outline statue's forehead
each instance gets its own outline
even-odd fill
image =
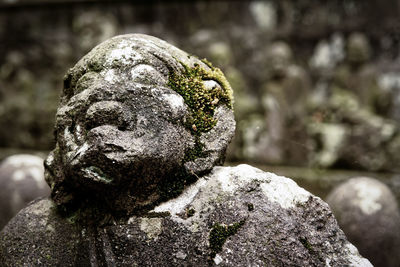
[[[86,57],[91,61],[98,61],[97,63],[101,64],[103,68],[112,68],[117,66],[121,68],[127,67],[131,67],[138,64],[145,64],[153,66],[162,65],[177,65],[181,62],[187,63],[186,62],[190,56],[185,52],[177,48],[170,45],[164,41],[147,36],[135,34],[131,35],[124,35],[113,38],[95,47]]]

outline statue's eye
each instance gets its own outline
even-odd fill
[[[128,122],[127,117],[124,111],[121,103],[114,101],[102,101],[95,103],[89,107],[86,113],[85,121],[86,129],[91,129],[99,126],[106,125],[114,125],[118,126],[122,131],[128,126]]]
[[[186,106],[185,106],[183,97],[175,93],[165,93],[167,94],[162,94],[159,98],[160,104],[162,105],[163,111],[164,112],[170,115],[173,120],[177,119],[181,119],[186,113]]]
[[[157,70],[153,67],[149,65],[143,64],[138,64],[140,65],[136,65],[131,71],[131,74],[132,80],[138,83],[150,85],[159,85],[161,86],[166,84],[166,77],[164,76]]]

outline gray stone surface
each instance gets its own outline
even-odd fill
[[[365,177],[357,177],[349,180],[335,188],[327,197],[327,201],[332,209],[341,227],[350,241],[357,246],[361,254],[366,257],[376,266],[400,266],[400,260],[398,253],[400,250],[400,236],[399,232],[400,226],[400,215],[397,202],[395,196],[386,185],[376,179]]]
[[[41,264],[47,266],[63,265],[68,266],[242,266],[372,266],[369,262],[358,254],[357,249],[347,241],[345,236],[338,226],[327,204],[298,186],[290,179],[265,172],[247,165],[241,165],[237,167],[216,167],[211,174],[200,179],[184,191],[180,196],[159,205],[146,215],[129,217],[123,222],[116,222],[96,228],[85,227],[75,228],[71,217],[63,218],[57,214],[54,203],[47,199],[39,200],[24,210],[7,225],[0,236],[0,257],[7,267],[18,263]]]
[[[24,265],[67,266],[295,266],[371,266],[346,239],[326,203],[296,185],[292,180],[259,170],[247,165],[235,167],[216,167],[223,162],[225,150],[234,132],[231,89],[220,70],[156,38],[143,35],[126,35],[113,38],[97,46],[68,72],[56,119],[56,147],[45,161],[45,176],[52,190],[51,199],[38,200],[22,211],[0,233],[0,261],[6,266]]]
[[[1,162],[0,169],[0,229],[14,216],[31,201],[39,197],[50,195],[50,190],[44,179],[43,159],[37,156],[25,154],[19,154],[17,155],[9,156]]]

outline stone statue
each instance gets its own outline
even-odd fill
[[[133,34],[115,37],[99,45],[77,63],[65,77],[64,88],[56,118],[56,146],[47,159],[45,165],[45,177],[52,190],[51,199],[39,199],[20,212],[0,233],[0,260],[5,266],[26,265],[59,266],[192,266],[298,265],[337,265],[371,266],[346,239],[326,203],[299,187],[289,179],[271,174],[246,165],[235,167],[215,167],[222,164],[226,147],[232,137],[235,126],[232,108],[232,91],[221,71],[204,60],[200,60],[156,38],[144,35]]]
[[[359,251],[371,261],[376,266],[390,266],[394,267],[400,265],[400,258],[397,256],[400,249],[400,234],[398,230],[400,227],[400,214],[398,204],[396,198],[388,186],[376,179],[368,177],[354,177],[339,185],[330,192],[326,199],[333,211],[341,227],[350,241],[357,245]]]
[[[163,42],[155,42],[150,38],[120,37],[97,47],[68,72],[64,82],[65,86],[56,118],[56,133],[57,145],[46,161],[46,179],[53,189],[52,199],[58,204],[78,202],[76,189],[94,193],[93,197],[94,203],[101,202],[113,211],[117,210],[130,214],[135,210],[153,205],[166,193],[160,191],[160,184],[180,181],[183,185],[194,176],[211,170],[215,164],[221,162],[224,151],[232,135],[235,124],[231,107],[231,89],[221,73],[206,64],[175,49]],[[187,92],[182,92],[187,86],[191,87],[191,95]],[[227,130],[217,134],[221,127]]]
[[[398,126],[395,121],[385,118],[390,109],[390,96],[379,87],[376,80],[378,74],[369,62],[370,50],[368,39],[362,33],[354,33],[349,36],[347,47],[347,53],[345,62],[337,68],[326,97],[310,106],[310,122],[307,127],[314,144],[312,153],[310,153],[311,164],[321,167],[329,167],[336,164],[342,167],[348,167],[376,171],[380,170],[395,171],[399,170],[398,157],[399,138],[398,131]],[[372,138],[364,138],[368,135]]]
[[[0,229],[23,208],[27,206],[29,202],[39,197],[48,196],[50,195],[50,190],[44,179],[43,159],[38,156],[26,154],[17,154],[8,157],[3,160],[0,165]]]
[[[369,41],[365,35],[358,32],[353,32],[348,38],[346,54],[346,60],[335,71],[332,87],[332,94],[336,94],[343,90],[348,94],[353,94],[363,107],[374,113],[385,116],[388,116],[391,106],[391,98],[388,92],[385,92],[379,85],[377,81],[378,76],[377,71],[370,62],[371,52]]]
[[[291,47],[284,42],[276,42],[271,45],[268,51],[267,73],[266,74],[267,79],[262,88],[262,104],[266,119],[266,127],[271,140],[269,145],[259,152],[265,155],[265,160],[271,162],[278,163],[283,160],[287,163],[298,165],[302,162],[307,151],[305,150],[307,139],[306,139],[304,122],[306,113],[306,105],[310,89],[309,78],[304,69],[294,64]],[[269,151],[275,151],[273,156]]]

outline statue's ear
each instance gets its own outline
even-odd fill
[[[236,124],[234,118],[233,110],[221,104],[215,111],[214,118],[217,119],[217,124],[209,131],[200,135],[200,142],[203,146],[201,156],[191,161],[185,163],[185,168],[188,173],[192,173],[197,175],[201,175],[212,170],[213,167],[219,165],[223,165],[225,158],[225,153],[228,145],[234,135]]]

